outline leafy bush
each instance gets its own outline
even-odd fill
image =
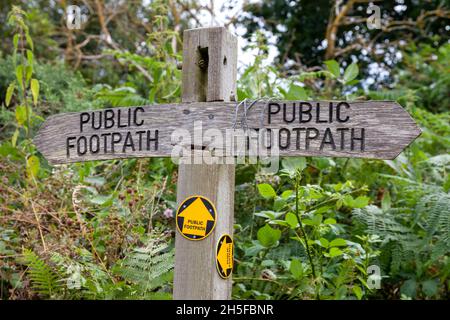
[[[357,63],[342,68],[335,60],[324,61],[323,67],[300,71],[294,76],[281,74],[265,62],[265,48],[260,34],[255,48],[260,50],[255,62],[244,70],[239,80],[238,98],[275,97],[289,99],[394,99],[406,108],[421,126],[423,134],[395,160],[385,161],[313,157],[282,159],[280,173],[265,175],[261,165],[238,165],[236,173],[234,298],[275,299],[360,299],[383,298],[447,299],[449,290],[450,180],[450,115],[448,111],[448,44],[438,48],[408,46],[403,65],[395,70],[393,86],[376,92],[365,92],[359,84]],[[146,55],[115,51],[107,52],[130,70],[116,86],[102,83],[93,85],[76,72],[59,63],[41,63],[34,61],[32,39],[26,36],[26,21],[22,12],[16,8],[14,30],[20,35],[22,49],[0,59],[0,80],[2,107],[0,114],[0,298],[5,299],[153,299],[170,298],[172,280],[176,166],[168,159],[138,159],[101,161],[50,167],[35,149],[31,141],[37,127],[48,114],[97,108],[175,102],[180,100],[180,72],[174,63],[181,58],[168,43],[177,34],[170,30],[168,20],[162,15],[158,30],[150,33],[147,43],[152,54]],[[380,266],[381,276],[369,275],[368,267],[372,265]],[[381,280],[381,290],[374,289],[371,283]]]

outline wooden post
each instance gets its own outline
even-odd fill
[[[234,186],[235,168],[234,164],[181,164],[178,173],[177,200],[178,204],[188,197],[194,195],[204,196],[211,200],[215,206],[217,211],[216,227],[211,235],[202,241],[189,241],[177,232],[175,248],[174,299],[231,299],[231,278],[225,280],[221,278],[216,270],[216,258],[215,253],[217,242],[223,233],[233,234],[234,192]],[[185,30],[183,36],[183,74],[182,81],[183,91],[182,102],[221,101],[234,101],[236,97],[237,51],[237,38],[231,34],[223,27],[214,27]]]

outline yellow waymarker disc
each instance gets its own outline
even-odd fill
[[[205,197],[196,195],[189,197],[182,202],[179,207],[176,214],[176,223],[178,231],[187,239],[192,240],[201,240],[207,237],[213,230],[215,226],[217,217],[216,210],[211,201]]]
[[[216,264],[217,270],[220,276],[225,279],[230,277],[232,273],[233,267],[233,240],[229,234],[223,234],[220,238],[217,244],[216,255]]]

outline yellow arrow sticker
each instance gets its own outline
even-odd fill
[[[186,238],[190,240],[201,240],[207,237],[211,233],[215,226],[216,222],[216,209],[210,200],[202,196],[191,196],[183,201],[178,208],[176,216],[176,222],[178,231]]]
[[[217,245],[216,254],[216,264],[217,270],[220,276],[225,279],[230,277],[232,272],[233,266],[233,242],[232,237],[227,234],[223,234],[220,238]]]

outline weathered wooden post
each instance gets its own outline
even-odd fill
[[[216,225],[212,234],[204,240],[198,241],[190,241],[177,232],[175,248],[174,299],[231,299],[231,279],[222,279],[216,271],[216,259],[215,252],[217,243],[221,235],[225,233],[232,236],[233,230],[234,183],[235,171],[235,164],[180,164],[178,173],[177,200],[179,204],[188,197],[195,195],[205,196],[213,202],[217,210]],[[183,39],[182,96],[183,103],[192,102],[233,101],[236,96],[237,50],[237,38],[231,34],[223,27],[193,29],[184,31]],[[229,112],[234,113],[232,108]]]

